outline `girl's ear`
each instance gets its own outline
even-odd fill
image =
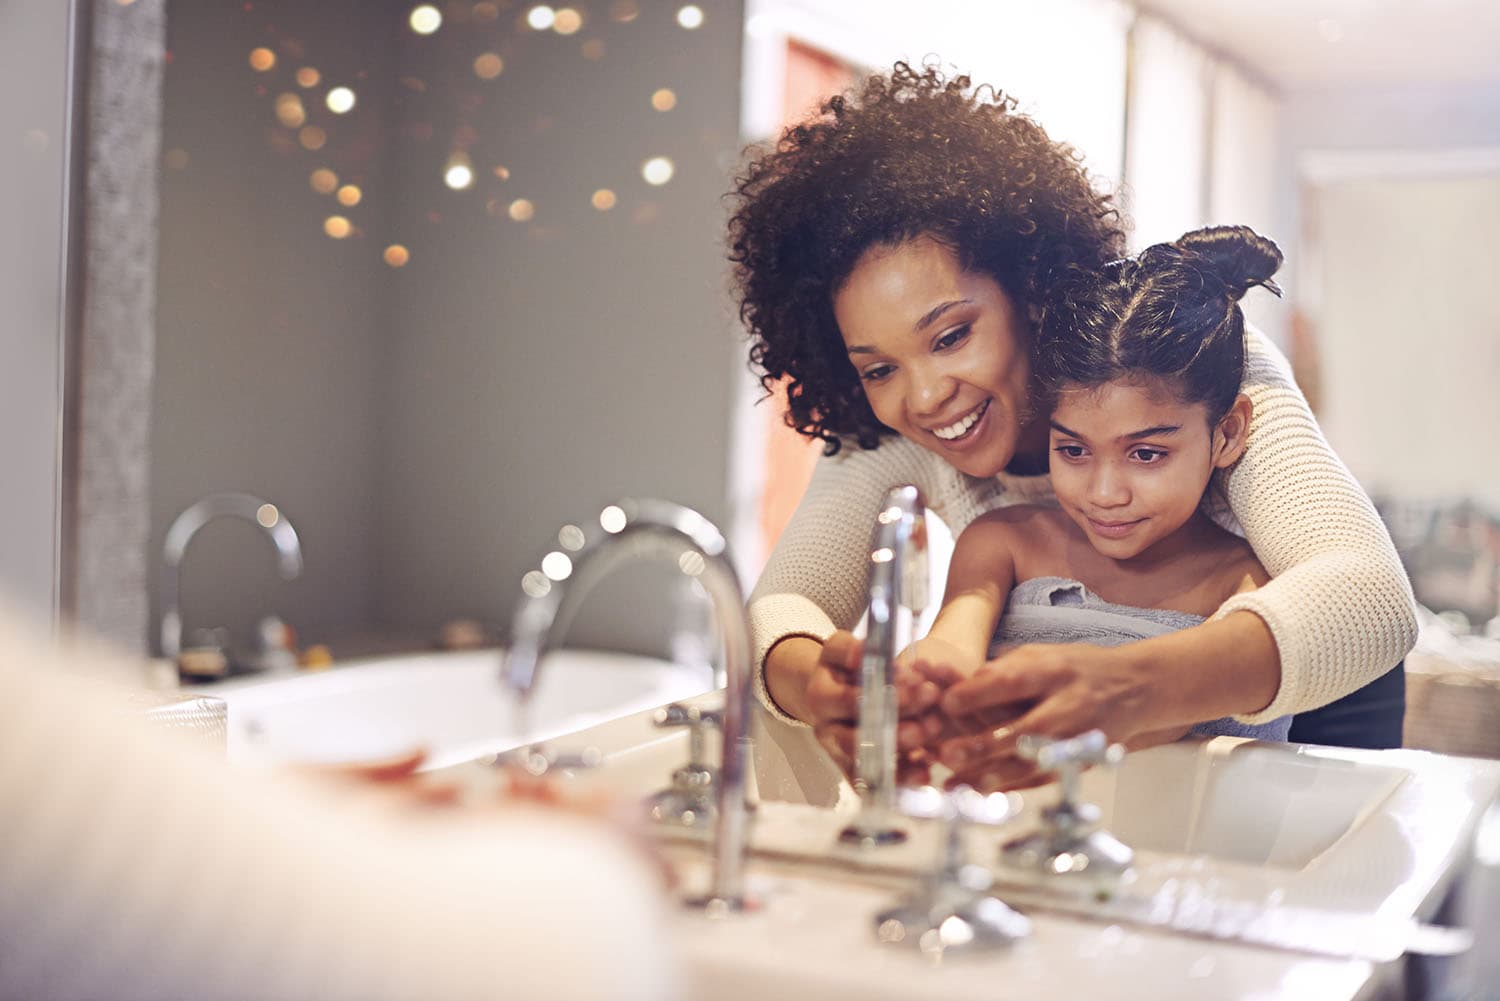
[[[1235,463],[1243,454],[1247,444],[1248,433],[1253,410],[1252,402],[1242,392],[1236,398],[1228,411],[1214,429],[1213,442],[1213,465],[1217,468],[1227,468]]]

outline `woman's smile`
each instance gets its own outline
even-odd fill
[[[882,424],[944,459],[968,476],[991,477],[1004,470],[1016,454],[1029,401],[1028,328],[1024,312],[991,276],[964,270],[952,248],[929,236],[894,245],[877,245],[864,254],[834,297],[834,312],[851,362],[873,414]]]
[[[945,426],[932,429],[932,433],[940,439],[949,449],[964,447],[980,436],[986,428],[982,426],[989,410],[990,400],[986,399],[957,420]]]

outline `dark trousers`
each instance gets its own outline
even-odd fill
[[[1334,702],[1312,711],[1294,716],[1288,739],[1292,742],[1374,749],[1388,749],[1402,746],[1405,705],[1405,675],[1403,662],[1369,684]]]

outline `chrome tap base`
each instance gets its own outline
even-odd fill
[[[674,771],[672,786],[647,798],[648,815],[653,822],[663,825],[704,831],[712,826],[717,816],[718,781],[716,771],[709,767],[690,764]]]
[[[1001,861],[1006,865],[1051,876],[1085,876],[1099,878],[1117,878],[1129,869],[1133,861],[1133,850],[1107,831],[1095,829],[1099,816],[1098,808],[1091,804],[1063,801],[1042,811],[1044,829],[1008,842],[1001,848]]]
[[[972,952],[1002,948],[1032,933],[1032,921],[989,893],[991,877],[981,866],[961,865],[948,868],[925,881],[920,892],[874,917],[875,934],[883,944],[913,948],[935,956],[957,951]]]

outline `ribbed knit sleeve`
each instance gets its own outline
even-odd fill
[[[1246,453],[1222,482],[1232,513],[1272,580],[1262,588],[1233,597],[1215,617],[1246,609],[1261,617],[1276,639],[1281,661],[1281,686],[1275,699],[1262,711],[1236,718],[1254,724],[1325,705],[1376,679],[1403,658],[1415,643],[1417,624],[1412,590],[1388,532],[1362,488],[1331,449],[1291,375],[1287,361],[1265,336],[1251,329],[1247,337],[1247,377],[1243,387],[1254,408]]]
[[[57,654],[0,618],[0,946],[0,997],[64,1001],[254,1001],[631,997],[647,999],[677,995],[661,903],[651,868],[601,826],[548,811],[490,806],[401,815],[387,797],[302,780],[231,771],[202,748],[145,728],[131,709],[66,680]]]

